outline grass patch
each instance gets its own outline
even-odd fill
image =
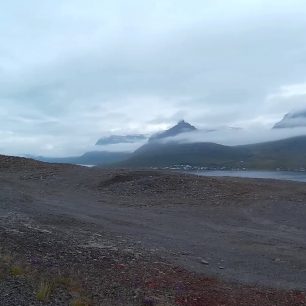
[[[70,306],[91,306],[92,302],[87,298],[83,296],[82,295],[82,289],[80,283],[71,277],[69,276],[60,275],[55,278],[55,282],[56,286],[63,286],[69,293],[72,297],[72,301],[70,302]]]
[[[10,268],[10,272],[12,276],[17,277],[23,275],[24,275],[25,272],[23,267],[16,265],[15,265]]]
[[[53,286],[50,282],[46,281],[41,281],[37,292],[36,297],[39,301],[45,301],[49,299],[51,292],[53,288]]]

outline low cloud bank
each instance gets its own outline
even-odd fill
[[[222,128],[211,131],[203,130],[199,130],[194,132],[186,133],[173,137],[165,139],[164,142],[172,141],[176,141],[182,143],[207,142],[211,142],[220,144],[233,146],[236,145],[242,145],[258,143],[278,140],[297,136],[306,135],[306,127],[293,128],[273,129],[268,129],[264,127],[258,127],[250,128],[252,127],[244,129],[232,128]]]

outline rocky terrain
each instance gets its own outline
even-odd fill
[[[305,184],[267,180],[201,177],[162,171],[88,168],[70,165],[46,164],[31,160],[0,156],[0,305],[195,305],[306,305],[305,289],[306,285],[306,193]]]

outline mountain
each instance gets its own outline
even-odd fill
[[[108,165],[126,167],[167,167],[175,165],[189,165],[197,167],[220,168],[274,169],[278,168],[295,170],[296,169],[306,169],[306,136],[301,136],[275,141],[248,145],[232,146],[228,146],[210,142],[206,142],[184,143],[178,142],[170,138],[180,134],[192,132],[197,130],[194,126],[184,121],[180,121],[177,125],[161,133],[152,136],[146,144],[142,146],[133,153],[125,152],[109,152],[103,151],[89,152],[77,157],[56,158],[36,157],[35,159],[42,161],[56,163],[65,163],[91,165]],[[288,116],[288,118],[299,118],[303,117],[303,112],[295,116]]]
[[[181,121],[179,121],[176,125],[165,131],[154,135],[149,138],[149,142],[154,142],[167,138],[176,136],[180,134],[194,131],[198,130],[195,127],[188,123],[183,120]]]
[[[286,114],[282,120],[274,125],[273,129],[282,128],[287,128],[302,127],[306,127],[306,110],[303,111],[291,113]]]
[[[116,152],[98,151],[94,151],[92,152],[88,152],[80,156],[74,157],[55,158],[49,157],[33,157],[34,159],[45,162],[54,163],[65,163],[71,164],[94,165],[108,165],[126,160],[127,159],[131,156],[131,153],[127,152]]]
[[[108,145],[112,144],[129,143],[133,143],[143,141],[147,139],[147,136],[142,134],[134,134],[132,135],[124,135],[126,136],[120,135],[113,135],[106,137],[101,138],[97,141],[96,145]]]
[[[249,145],[231,146],[226,146],[214,143],[177,143],[173,142],[167,143],[149,143],[143,146],[134,152],[129,159],[120,163],[121,166],[136,167],[164,167],[178,164],[185,165],[219,168],[225,167],[230,168],[267,169],[274,169],[278,168],[287,169],[295,169],[306,168],[306,136],[302,136],[276,141]]]
[[[54,163],[67,163],[72,164],[95,165],[109,165],[125,161],[132,156],[132,153],[126,152],[93,151],[95,152],[88,152],[80,156],[72,157],[55,158],[51,157],[35,156],[30,157],[34,159],[40,161]],[[143,134],[134,134],[130,135],[113,135],[106,137],[101,138],[97,141],[96,145],[107,145],[123,143],[134,143],[146,140],[147,136]],[[150,138],[149,142],[154,142],[161,139],[196,130],[196,128],[188,123],[182,120],[175,126],[164,132],[155,135]]]

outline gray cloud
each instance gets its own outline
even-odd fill
[[[302,88],[306,83],[306,38],[306,4],[303,0],[275,1],[250,0],[178,1],[171,0],[161,1],[97,1],[46,1],[30,0],[21,4],[15,0],[0,4],[1,29],[0,68],[0,130],[2,134],[0,145],[3,153],[20,154],[27,153],[51,155],[71,155],[89,149],[99,138],[109,134],[152,133],[169,126],[183,117],[199,127],[240,126],[247,128],[255,124],[267,129],[293,109],[306,107]]]

